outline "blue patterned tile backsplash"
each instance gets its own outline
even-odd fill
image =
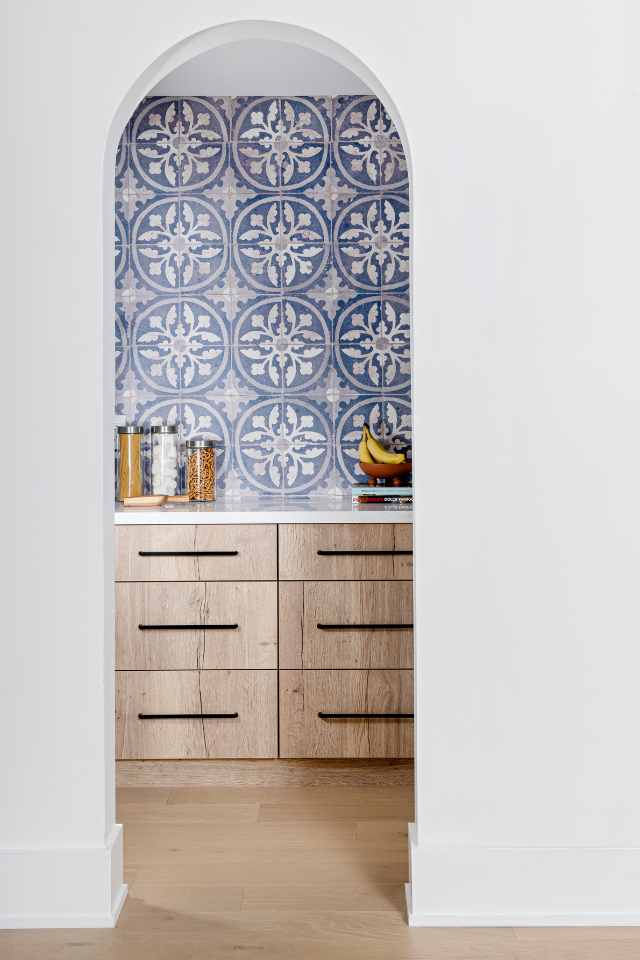
[[[357,464],[357,448],[364,421],[387,445],[399,447],[411,442],[408,172],[401,140],[381,102],[372,96],[332,97],[150,97],[141,103],[125,129],[116,159],[116,317],[116,416],[148,427],[159,422],[179,423],[183,441],[197,435],[215,438],[219,491],[229,497],[265,495],[341,496],[364,478]]]

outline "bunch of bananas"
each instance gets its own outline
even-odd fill
[[[371,433],[367,424],[364,424],[362,435],[358,450],[359,459],[360,463],[369,463],[398,464],[406,462],[406,453],[392,452],[385,449],[382,445]]]

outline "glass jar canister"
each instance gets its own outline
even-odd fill
[[[118,426],[119,454],[118,485],[118,495],[120,500],[130,497],[143,496],[142,447],[143,432],[141,427],[134,425]]]
[[[212,440],[202,439],[187,440],[186,446],[187,454],[187,491],[189,500],[198,501],[215,501],[215,459],[214,444]]]
[[[152,444],[152,494],[173,496],[177,494],[178,477],[178,429],[176,425],[163,424],[151,426]]]

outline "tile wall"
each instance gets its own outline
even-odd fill
[[[216,439],[219,489],[229,497],[272,495],[341,496],[362,477],[357,464],[357,446],[364,421],[391,446],[404,447],[411,441],[408,174],[399,135],[379,100],[368,96],[203,98],[149,98],[140,105],[123,134],[116,163],[116,414],[121,421],[141,423],[178,422],[184,439],[201,435]]]

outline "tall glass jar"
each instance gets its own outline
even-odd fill
[[[164,495],[173,496],[177,494],[178,478],[178,429],[176,425],[163,424],[151,426],[152,452],[152,493],[156,495]]]
[[[118,481],[118,495],[120,500],[131,497],[143,496],[142,436],[143,432],[141,427],[134,425],[118,426],[119,456]]]
[[[202,439],[187,440],[186,446],[187,458],[187,492],[190,500],[197,501],[214,501],[216,496],[215,483],[215,459],[214,444],[212,440]]]

